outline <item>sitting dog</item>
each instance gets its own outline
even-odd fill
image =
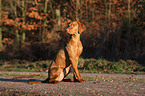
[[[77,82],[84,82],[85,80],[81,77],[77,67],[78,65],[79,56],[80,56],[83,50],[83,48],[82,44],[80,40],[80,35],[86,28],[87,27],[83,24],[79,22],[72,22],[68,25],[70,26],[66,29],[67,33],[71,34],[71,37],[69,41],[64,48],[59,50],[54,60],[51,64],[48,72],[48,78],[44,81],[40,81],[28,82],[29,84],[36,83],[55,83],[67,80],[68,79],[64,79],[69,73],[70,67],[72,66],[74,70],[74,81]],[[70,81],[72,81],[71,78]]]

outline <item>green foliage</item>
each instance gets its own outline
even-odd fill
[[[99,73],[134,73],[145,72],[145,67],[142,66],[137,63],[136,61],[132,60],[126,60],[128,61],[122,60],[120,58],[120,60],[116,62],[113,62],[103,59],[94,60],[96,59],[91,59],[89,60],[84,60],[84,64],[83,68],[82,65],[80,66],[79,67],[82,72],[86,72]]]
[[[31,62],[19,60],[15,60],[11,61],[0,61],[2,64],[0,66],[0,70],[6,71],[10,71],[25,72],[40,72],[44,71],[44,72],[48,70],[49,66],[51,63],[52,62],[48,60],[44,61],[41,61]]]
[[[121,60],[120,58],[120,60],[116,62],[114,60],[114,62],[106,60],[101,58],[97,60],[95,59],[86,59],[80,58],[79,60],[78,69],[81,71],[79,72],[92,73],[121,73],[125,74],[123,73],[130,74],[145,74],[145,67],[140,65],[135,61],[133,60]],[[44,61],[40,61],[32,62],[18,60],[15,60],[11,61],[0,61],[0,70],[7,71],[13,71],[28,72],[26,71],[33,72],[47,72],[51,63],[52,62],[48,60]],[[71,72],[73,72],[73,70],[71,67]]]

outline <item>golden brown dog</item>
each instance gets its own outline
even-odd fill
[[[64,79],[68,74],[71,66],[72,66],[74,70],[74,81],[77,82],[82,82],[86,81],[81,78],[83,77],[81,77],[77,67],[78,65],[78,60],[80,55],[81,55],[83,48],[82,44],[80,40],[80,35],[85,29],[86,28],[85,25],[79,22],[73,22],[71,23],[70,23],[68,28],[66,29],[67,31],[67,33],[71,34],[71,37],[68,43],[67,43],[65,48],[59,50],[56,56],[54,61],[52,63],[49,69],[48,76],[48,77],[45,81],[41,81],[29,82],[27,83],[48,83],[46,82],[50,83],[54,83],[59,82],[66,79]]]

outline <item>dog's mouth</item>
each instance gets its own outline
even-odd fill
[[[68,28],[66,29],[67,33],[71,34],[70,30]]]
[[[68,34],[76,34],[76,33],[68,28],[66,30]]]

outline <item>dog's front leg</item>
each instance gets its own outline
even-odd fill
[[[78,58],[74,59],[71,59],[71,63],[74,70],[74,81],[77,82],[85,82],[84,78],[83,80],[82,77],[80,75],[78,68],[77,69],[78,63]]]

